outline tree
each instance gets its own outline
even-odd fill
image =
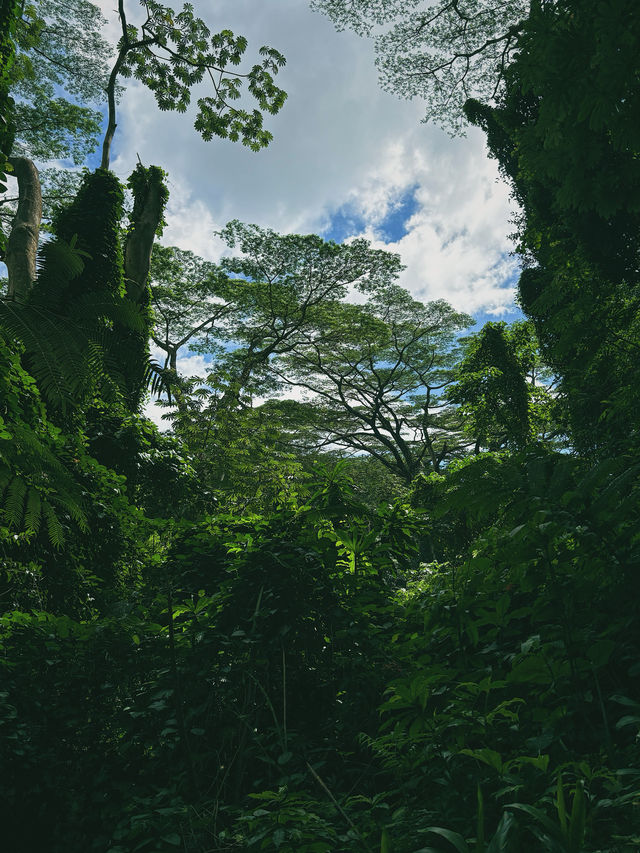
[[[241,140],[256,150],[270,142],[271,134],[262,128],[262,110],[277,114],[287,95],[275,86],[272,78],[284,64],[283,56],[269,47],[260,48],[261,61],[245,72],[235,71],[247,47],[246,39],[225,30],[213,35],[188,3],[179,14],[153,0],[142,3],[147,17],[139,32],[127,23],[125,1],[117,3],[123,33],[114,66],[110,69],[112,49],[101,33],[106,21],[99,8],[89,0],[40,0],[37,5],[24,3],[12,32],[16,46],[16,57],[9,70],[9,85],[16,102],[14,116],[16,135],[15,156],[25,156],[35,160],[70,159],[79,164],[95,149],[102,123],[100,108],[107,97],[109,111],[107,139],[101,167],[108,168],[109,149],[115,128],[115,108],[120,89],[117,77],[135,75],[154,91],[160,108],[185,111],[190,101],[190,88],[208,76],[215,95],[199,99],[196,127],[207,140],[216,135]],[[251,112],[231,106],[229,102],[239,97],[243,80],[261,109]]]
[[[14,108],[14,103],[9,94],[9,78],[8,73],[15,56],[15,46],[11,36],[17,20],[17,3],[10,0],[2,0],[0,7],[0,198],[6,191],[6,173],[9,166],[8,157],[15,137],[15,126],[12,120],[12,115]],[[4,251],[5,245],[4,235],[0,230],[0,251]]]
[[[154,340],[167,354],[167,366],[176,366],[179,349],[184,346],[203,354],[210,364],[206,378],[176,385],[178,410],[169,416],[177,433],[185,440],[198,460],[209,468],[212,482],[238,480],[238,459],[251,460],[252,469],[265,454],[256,447],[267,435],[271,449],[279,443],[282,466],[290,465],[290,451],[282,441],[281,417],[253,405],[253,397],[277,393],[283,383],[273,368],[275,358],[303,346],[310,336],[333,335],[323,318],[353,290],[371,294],[391,285],[401,268],[398,256],[371,248],[364,239],[343,246],[312,235],[279,235],[268,229],[232,221],[220,232],[230,248],[240,249],[242,255],[223,259],[219,267],[176,249],[162,249],[153,263],[153,284],[155,323]]]
[[[191,252],[174,247],[155,246],[151,264],[151,293],[154,322],[152,333],[153,342],[166,353],[164,368],[177,373],[177,356],[182,348],[193,343],[212,352],[216,351],[216,335],[220,333],[224,320],[234,309],[233,293],[234,283],[218,265],[205,261]]]
[[[552,388],[553,379],[542,362],[531,323],[520,321],[508,327],[503,323],[486,323],[480,332],[463,340],[465,355],[456,368],[456,381],[447,391],[447,399],[460,406],[465,432],[476,441],[476,453],[482,448],[491,451],[507,448],[517,450],[539,440],[547,442],[563,432],[553,421],[554,400]]]
[[[470,317],[455,311],[443,301],[422,304],[397,285],[392,284],[373,293],[365,305],[338,304],[329,306],[319,317],[315,326],[294,349],[276,359],[278,375],[286,383],[304,389],[312,396],[308,402],[283,404],[290,412],[292,424],[299,418],[306,428],[306,434],[296,440],[314,447],[335,446],[352,452],[369,454],[407,483],[422,469],[438,471],[445,460],[463,450],[465,443],[461,438],[459,420],[445,401],[443,391],[452,380],[455,333],[473,322]]]
[[[636,119],[640,98],[640,87],[632,69],[640,38],[635,4],[625,0],[604,6],[595,2],[547,4],[531,16],[521,36],[519,54],[508,71],[506,91],[496,109],[471,100],[466,109],[471,121],[486,130],[489,147],[514,187],[514,195],[524,210],[517,237],[525,268],[519,282],[519,298],[525,312],[533,319],[545,360],[562,378],[562,388],[568,400],[572,435],[583,453],[614,453],[637,441],[637,430],[629,427],[630,417],[640,404],[637,396],[638,308],[638,198],[640,175],[636,153],[640,144]]]
[[[185,111],[190,100],[190,89],[208,74],[214,89],[214,97],[200,98],[196,126],[207,140],[215,135],[237,139],[256,150],[268,144],[272,135],[262,128],[262,110],[277,113],[287,95],[273,84],[273,77],[285,60],[278,52],[266,47],[261,48],[262,61],[246,73],[235,72],[232,67],[239,64],[247,43],[244,37],[235,37],[228,29],[212,36],[202,20],[195,17],[189,4],[178,15],[152,0],[143,4],[147,15],[139,38],[136,29],[127,23],[124,0],[120,0],[118,7],[122,31],[118,54],[107,83],[108,119],[103,145],[102,168],[85,180],[77,200],[84,194],[80,209],[90,195],[96,210],[101,206],[96,194],[106,179],[116,122],[116,99],[119,74],[134,74],[151,87],[161,108]],[[138,330],[127,324],[112,327],[119,335],[120,352],[129,366],[128,406],[138,407],[145,378],[148,374],[147,343],[150,324],[148,278],[153,242],[163,223],[162,215],[168,196],[161,169],[139,165],[128,181],[134,196],[133,216],[120,259],[119,241],[110,222],[109,229],[98,228],[97,245],[109,232],[108,247],[97,251],[86,222],[79,221],[79,228],[83,233],[80,249],[90,261],[93,257],[100,269],[96,280],[104,282],[105,275],[111,274],[110,284],[103,292],[109,291],[111,301],[121,290],[137,313]],[[19,200],[7,246],[6,258],[9,282],[9,300],[28,301],[36,277],[36,258],[42,209],[39,177],[33,161],[26,157],[12,157],[9,162],[18,178]],[[251,112],[231,106],[230,101],[239,97],[243,77],[247,79],[249,92],[261,108]],[[78,234],[65,232],[65,214],[57,217],[58,236],[67,243],[76,240]],[[114,253],[117,260],[105,269],[99,260]],[[74,288],[74,284],[61,299],[53,298],[59,308]],[[138,369],[132,369],[130,357],[135,352],[138,357]],[[62,60],[54,51],[54,68]],[[111,211],[110,201],[105,198],[106,210]]]
[[[271,230],[232,221],[219,233],[231,249],[238,248],[242,255],[221,260],[221,270],[230,276],[225,295],[234,306],[225,323],[199,343],[191,344],[191,349],[206,354],[218,351],[221,343],[227,350],[212,363],[214,381],[217,387],[224,386],[216,405],[225,409],[236,407],[242,400],[273,386],[275,377],[268,369],[274,356],[291,351],[314,329],[327,306],[342,299],[353,289],[367,294],[392,283],[401,268],[398,256],[372,248],[366,240],[360,238],[342,246],[314,235],[280,235]]]
[[[545,0],[440,0],[434,3],[415,0],[312,0],[311,7],[328,15],[339,29],[351,28],[362,35],[372,36],[376,28],[381,31],[375,37],[376,61],[383,89],[406,98],[422,97],[428,105],[426,118],[455,133],[460,133],[464,123],[463,105],[469,97],[474,97],[489,103],[494,102],[503,87],[505,70],[515,55],[527,12]]]
[[[154,297],[156,312],[154,340],[167,354],[167,364],[175,368],[179,348],[185,345],[211,359],[211,368],[204,382],[179,391],[179,411],[172,418],[176,429],[205,455],[234,442],[250,421],[257,429],[262,412],[280,427],[278,439],[272,429],[271,442],[306,452],[333,445],[371,454],[407,483],[425,465],[437,471],[447,457],[462,451],[460,425],[441,393],[452,379],[454,333],[473,321],[442,302],[421,305],[393,282],[401,268],[397,257],[371,248],[362,239],[341,247],[314,236],[278,235],[271,231],[233,221],[221,233],[231,248],[241,248],[242,256],[222,259],[221,268],[175,249],[162,250],[154,264]],[[286,397],[294,385],[315,395],[314,403],[301,403]],[[370,296],[366,305],[354,305],[344,301],[354,287]],[[273,399],[253,410],[254,395]]]

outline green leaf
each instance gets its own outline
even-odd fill
[[[577,783],[574,791],[569,833],[569,845],[570,853],[579,853],[582,849],[586,826],[586,799],[584,791],[584,783],[581,778]]]
[[[484,839],[485,822],[484,805],[484,800],[480,783],[477,786],[477,818],[476,841],[476,853],[483,853],[485,844]]]
[[[630,715],[625,715],[617,721],[616,725],[616,729],[619,729],[625,726],[633,724],[636,725],[640,724],[640,716]]]
[[[382,830],[381,839],[380,849],[380,853],[391,853],[391,844],[386,828]]]
[[[594,666],[601,667],[607,664],[615,648],[616,644],[611,640],[603,638],[597,641],[587,649],[587,657]]]
[[[510,803],[505,807],[509,809],[517,809],[526,813],[540,823],[547,831],[553,839],[562,841],[562,835],[558,826],[550,820],[548,816],[541,810],[527,804],[515,803]]]
[[[488,748],[481,748],[483,749],[476,750],[464,749],[460,750],[460,754],[468,755],[492,767],[500,774],[503,772],[503,760],[499,753]]]
[[[515,824],[515,819],[513,815],[508,812],[504,812],[495,833],[486,849],[486,853],[506,853],[507,847],[508,836],[512,828]]]
[[[428,827],[425,831],[440,835],[447,840],[461,853],[470,853],[470,849],[465,840],[459,833],[440,827]]]

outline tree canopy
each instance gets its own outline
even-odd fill
[[[396,285],[390,285],[374,293],[365,305],[330,306],[315,328],[300,345],[278,361],[278,373],[285,382],[311,393],[311,402],[298,404],[295,411],[313,431],[309,441],[369,454],[409,484],[422,469],[439,470],[444,461],[462,451],[460,429],[444,399],[443,390],[452,380],[454,333],[472,323],[471,318],[456,312],[443,301],[421,304]]]
[[[313,0],[310,7],[329,16],[339,29],[352,28],[361,35],[374,36],[378,71],[382,87],[402,97],[424,99],[427,107],[426,120],[434,122],[455,134],[461,132],[464,125],[463,105],[471,97],[492,104],[503,88],[505,72],[518,48],[519,37],[529,10],[537,5],[526,0],[440,0],[434,3],[416,0]]]
[[[80,165],[95,148],[101,131],[101,107],[104,103],[112,49],[101,33],[106,20],[98,7],[88,0],[41,0],[36,4],[24,3],[15,25],[16,56],[9,71],[9,86],[16,102],[14,116],[16,139],[14,154],[42,161],[68,159]]]

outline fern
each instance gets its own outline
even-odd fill
[[[22,521],[25,495],[27,490],[26,484],[21,477],[15,476],[7,489],[3,511],[3,517],[5,522],[9,528],[15,528],[19,527]]]
[[[60,521],[48,501],[43,501],[43,512],[46,519],[47,527],[50,540],[54,547],[59,548],[64,544],[64,530]]]
[[[171,402],[171,385],[169,376],[162,366],[151,358],[149,358],[145,366],[144,377],[144,384],[153,396],[159,396],[164,391],[167,395],[170,404]]]
[[[140,370],[140,365],[123,359],[123,352],[113,331],[114,325],[139,333],[144,329],[144,322],[137,307],[129,300],[104,299],[99,302],[84,297],[76,307],[73,317],[65,317],[37,303],[22,304],[4,299],[0,299],[0,329],[23,345],[29,371],[34,377],[45,400],[63,413],[97,391],[98,387],[105,390],[111,400],[123,392],[126,386],[126,372]],[[161,367],[150,360],[143,367],[145,387],[150,387],[153,393],[168,386]]]
[[[32,487],[28,492],[26,507],[24,515],[24,526],[29,533],[36,533],[40,525],[42,506],[41,496],[38,490]]]
[[[36,534],[42,525],[45,502],[50,508],[50,512],[68,516],[82,529],[86,529],[86,520],[82,505],[82,494],[74,472],[67,462],[70,451],[60,430],[49,422],[34,379],[21,366],[18,352],[15,346],[8,346],[0,335],[0,398],[3,404],[3,419],[10,428],[11,440],[0,441],[0,516],[7,536],[9,530],[30,536]],[[60,543],[62,524],[56,525],[49,517],[48,528],[55,533],[55,543]]]
[[[64,410],[76,398],[83,383],[83,377],[78,368],[82,361],[82,353],[77,344],[73,331],[65,320],[39,308],[6,300],[0,300],[0,327],[11,337],[21,342],[27,355],[30,371],[36,380],[45,399]]]

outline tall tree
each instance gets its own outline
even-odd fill
[[[461,452],[468,442],[462,438],[460,420],[447,404],[442,391],[451,383],[456,332],[472,323],[471,318],[455,311],[443,301],[422,304],[397,285],[390,285],[373,293],[365,305],[338,304],[329,306],[318,318],[316,325],[293,350],[276,360],[278,373],[284,382],[307,391],[312,396],[308,402],[283,404],[290,413],[293,427],[299,421],[306,427],[307,435],[296,440],[312,447],[332,446],[372,456],[408,484],[420,470],[438,471],[445,460]]]
[[[69,202],[79,187],[79,174],[50,165],[43,171],[36,171],[32,161],[40,163],[57,160],[70,160],[79,165],[97,146],[102,124],[100,108],[104,102],[112,49],[102,35],[105,19],[96,5],[86,0],[41,0],[37,3],[20,3],[10,34],[15,54],[14,61],[6,65],[6,81],[14,101],[12,112],[13,142],[5,154],[12,156],[12,171],[19,184],[19,195],[5,195],[0,206],[0,225],[3,233],[10,233],[15,216],[19,225],[14,241],[24,243],[29,231],[33,238],[29,240],[27,274],[22,276],[29,287],[33,278],[40,212],[49,221],[56,205]],[[23,286],[19,283],[12,293],[21,293]]]
[[[548,442],[562,433],[561,428],[553,422],[554,401],[553,390],[554,379],[541,361],[531,323],[520,321],[509,327],[504,323],[487,322],[480,332],[463,340],[465,355],[456,368],[456,381],[447,391],[447,398],[460,406],[465,432],[476,442],[476,453],[481,449],[493,451],[505,448],[521,449],[538,440]]]
[[[208,76],[215,94],[199,99],[196,126],[206,140],[216,136],[239,140],[256,151],[270,142],[271,134],[263,128],[263,112],[278,113],[287,95],[274,84],[273,78],[285,61],[279,52],[267,47],[260,48],[261,61],[246,72],[236,71],[247,46],[246,39],[227,30],[213,35],[188,3],[178,14],[152,0],[143,3],[146,14],[140,33],[127,22],[124,0],[119,0],[118,9],[122,31],[118,53],[107,82],[108,120],[104,138],[101,169],[85,181],[69,215],[57,217],[58,236],[68,243],[82,233],[78,248],[90,259],[89,266],[99,264],[99,274],[89,280],[102,283],[106,274],[111,274],[109,286],[96,289],[126,298],[137,314],[138,329],[116,323],[110,330],[120,335],[119,351],[130,368],[131,387],[127,390],[128,406],[138,407],[146,370],[150,324],[148,280],[153,243],[163,224],[163,212],[168,196],[161,169],[139,165],[128,181],[135,199],[131,222],[123,248],[113,230],[111,198],[95,196],[97,188],[110,186],[107,175],[116,123],[116,101],[119,77],[134,74],[154,91],[160,108],[186,111],[192,87]],[[27,302],[36,277],[36,255],[42,209],[39,176],[31,158],[14,156],[9,162],[18,178],[20,199],[7,245],[6,259],[9,276],[9,299]],[[78,232],[70,233],[63,223],[71,221],[90,195],[94,206],[85,222],[78,220]],[[249,95],[259,106],[251,112],[233,105],[246,78]],[[92,235],[88,223],[96,219],[94,211],[102,207],[108,212],[109,226]],[[75,94],[95,84],[95,74],[89,70],[86,82],[68,84]],[[53,73],[61,63],[65,74],[71,73],[54,48],[50,49]],[[52,301],[60,307],[78,285],[79,279]],[[48,32],[50,20],[38,19],[37,33]],[[126,353],[138,353],[138,368],[133,369]],[[116,266],[102,264],[102,259],[116,257]],[[43,43],[33,36],[30,45]],[[97,248],[105,238],[109,245]]]
[[[342,246],[314,235],[280,235],[271,230],[232,221],[219,233],[231,249],[240,249],[241,255],[221,260],[221,269],[230,276],[225,296],[234,303],[232,318],[217,331],[217,340],[226,345],[226,352],[213,363],[217,383],[225,382],[218,405],[227,408],[237,406],[243,397],[260,392],[275,380],[268,367],[275,356],[294,350],[315,329],[327,306],[342,299],[352,290],[364,293],[373,292],[392,283],[401,269],[398,256],[372,247],[362,238]],[[209,353],[214,335],[209,335],[208,339],[192,347],[197,351]]]

